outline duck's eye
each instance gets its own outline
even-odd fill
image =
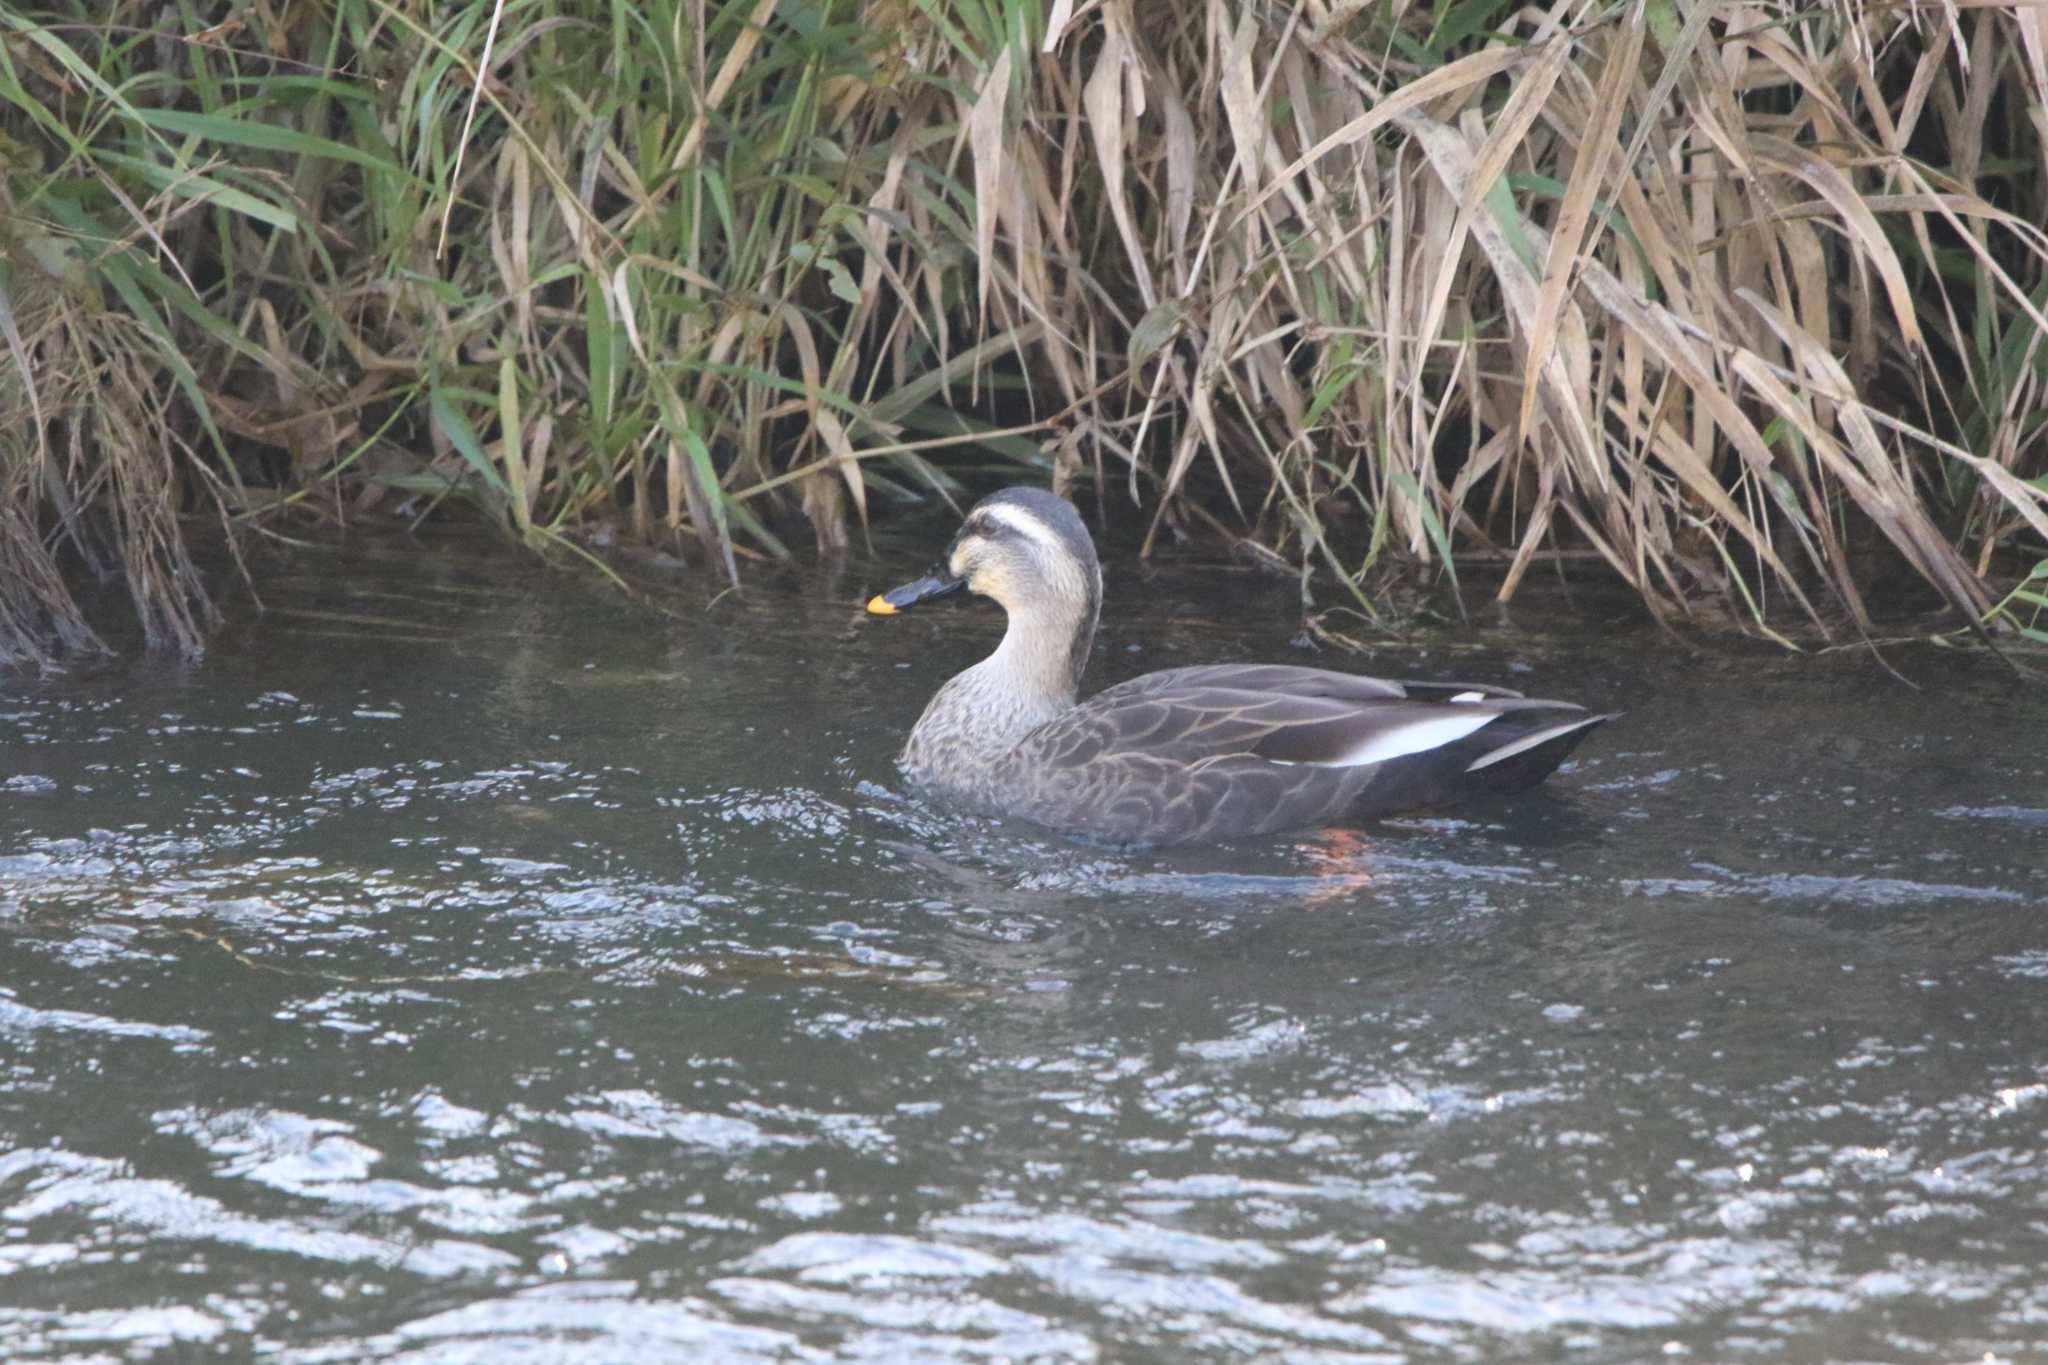
[[[968,523],[968,529],[971,534],[979,536],[993,538],[999,535],[1004,528],[1000,523],[988,518],[975,518]]]

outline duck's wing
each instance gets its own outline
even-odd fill
[[[1585,735],[1609,718],[1567,703],[1459,692],[1460,700],[1424,701],[1377,691],[1345,698],[1300,691],[1257,691],[1200,684],[1201,669],[1187,669],[1173,683],[1109,689],[1030,734],[1019,759],[1046,777],[1041,808],[1026,814],[1116,843],[1151,843],[1231,837],[1351,815],[1366,817],[1443,803],[1478,792],[1518,790],[1543,780]]]
[[[1309,667],[1279,664],[1220,664],[1182,667],[1149,673],[1103,690],[1094,700],[1119,700],[1193,689],[1213,689],[1357,702],[1391,699],[1447,700],[1464,694],[1484,698],[1520,698],[1521,692],[1489,685],[1433,681],[1390,680]]]
[[[1058,746],[1040,754],[1056,765],[1089,761],[1100,755],[1141,753],[1170,761],[1196,763],[1227,755],[1243,755],[1288,766],[1361,767],[1412,754],[1454,748],[1467,764],[1485,766],[1488,753],[1552,727],[1602,719],[1571,703],[1460,693],[1461,701],[1429,701],[1377,692],[1352,697],[1185,684],[1130,691],[1111,689],[1077,705],[1033,739]]]

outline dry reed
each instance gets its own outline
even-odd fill
[[[182,537],[195,513],[267,531],[291,517],[419,516],[453,497],[536,546],[583,546],[598,528],[694,540],[717,577],[736,582],[747,554],[781,555],[799,514],[825,549],[844,547],[875,504],[952,492],[961,453],[1167,513],[1188,505],[1365,601],[1384,566],[1497,562],[1506,599],[1540,556],[1591,553],[1667,620],[1723,613],[1761,633],[1867,631],[1905,569],[1968,622],[2048,644],[2030,566],[2047,555],[2048,27],[2031,7],[1635,3],[1603,7],[1071,4],[584,0],[223,8],[209,29],[137,0],[0,14],[5,461],[0,486],[0,648],[19,663],[93,642],[63,582],[71,561],[120,563],[151,638],[194,650],[209,619]]]

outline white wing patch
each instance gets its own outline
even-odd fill
[[[1597,723],[1606,718],[1601,716],[1589,716],[1527,734],[1510,743],[1488,752],[1468,765],[1466,772],[1475,772],[1512,757],[1576,730]]]
[[[1364,766],[1434,749],[1456,742],[1495,719],[1498,713],[1489,711],[1435,716],[1409,721],[1367,737],[1352,747],[1330,758],[1309,764],[1288,763],[1289,766],[1348,767]]]

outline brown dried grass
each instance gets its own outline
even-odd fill
[[[1565,539],[1591,547],[1660,614],[1679,617],[1718,597],[1764,628],[1772,595],[1824,631],[1835,614],[1813,595],[1824,592],[1859,629],[1870,623],[1853,553],[1867,528],[1972,621],[1991,606],[1982,573],[2002,543],[2039,553],[2048,530],[2039,394],[2043,247],[2038,112],[2048,107],[2042,24],[2033,10],[1995,5],[1927,17],[1876,7],[1813,12],[1766,5],[1512,10],[1482,45],[1431,66],[1402,44],[1439,11],[1258,11],[1165,27],[1140,23],[1130,0],[1098,9],[1099,44],[1066,36],[1075,81],[1101,91],[1117,71],[1122,91],[1088,103],[1091,139],[1136,290],[1180,345],[1147,355],[1147,416],[1173,403],[1188,418],[1163,474],[1169,496],[1206,452],[1234,485],[1220,411],[1261,437],[1269,533],[1318,551],[1331,497],[1352,498],[1375,519],[1373,549],[1421,561],[1490,548],[1508,557],[1499,596],[1511,597],[1535,555]],[[2036,160],[1993,188],[2026,195],[2034,214],[2002,209],[1977,192],[1993,131]],[[1986,324],[2022,337],[2023,361],[1992,385],[1980,335]],[[1985,286],[1963,301],[1930,263],[1966,249]],[[1971,496],[1944,506],[1952,467],[1973,476]],[[1938,173],[1916,151],[1938,139],[1953,169]],[[1986,418],[1968,442],[1952,420],[1963,409]],[[1445,433],[1463,430],[1467,448],[1446,460]],[[1220,120],[1156,112],[1221,106]],[[1193,126],[1228,131],[1205,147]]]
[[[801,513],[824,549],[845,547],[876,501],[952,493],[960,455],[1144,503],[1154,520],[1191,510],[1367,600],[1386,566],[1497,563],[1503,600],[1545,556],[1597,557],[1664,619],[1730,618],[1758,631],[1869,629],[1900,565],[1970,621],[2042,634],[2006,585],[2048,546],[2042,338],[2048,335],[2048,22],[2029,6],[1796,9],[1780,5],[1182,7],[1123,0],[1038,12],[987,1],[857,0],[808,11],[808,31],[766,0],[563,0],[520,11],[486,0],[421,11],[361,0],[320,7],[241,11],[214,31],[174,35],[153,73],[116,36],[150,15],[126,0],[110,21],[5,31],[7,108],[62,110],[76,140],[8,173],[19,200],[86,183],[115,244],[92,260],[147,285],[164,326],[122,328],[130,293],[31,322],[23,270],[6,276],[13,421],[0,549],[20,569],[0,598],[0,633],[82,642],[52,548],[102,509],[152,631],[185,648],[205,626],[177,521],[218,501],[260,529],[289,513],[344,519],[466,500],[533,545],[581,547],[600,529],[695,540],[729,583]],[[98,416],[79,397],[102,384],[118,401]]]

